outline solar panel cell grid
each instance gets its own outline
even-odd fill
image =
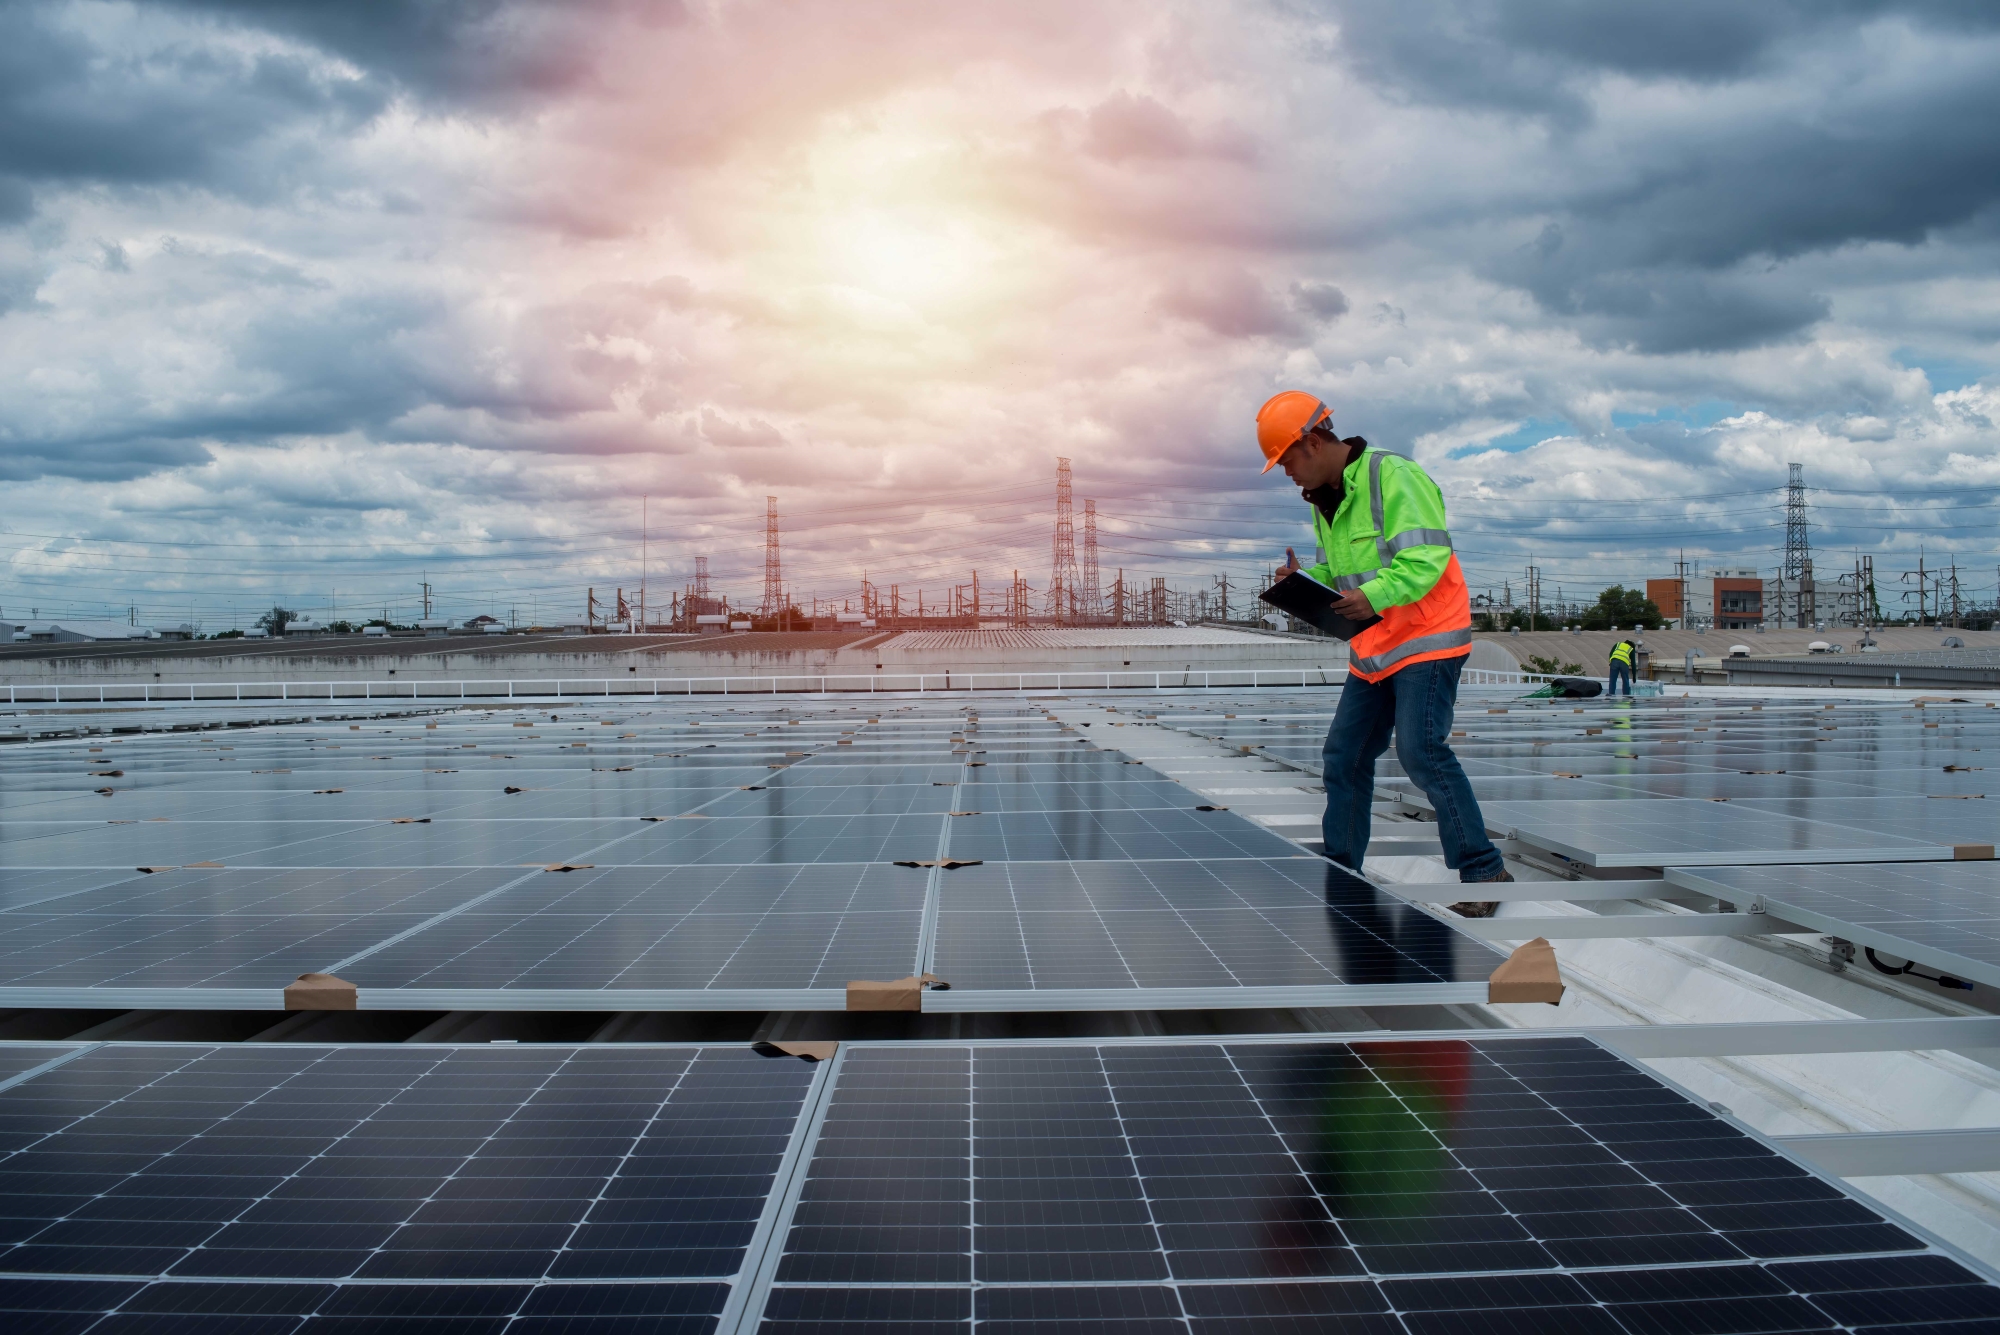
[[[954,820],[951,831],[953,856],[991,861],[1076,861],[1171,856],[1189,859],[1283,857],[1297,853],[1297,846],[1231,813],[1162,808],[1118,811],[1004,812]]]
[[[0,1094],[0,1199],[6,1212],[0,1302],[11,1313],[120,1311],[133,1329],[167,1313],[338,1318],[713,1315],[728,1297],[813,1075],[803,1063],[766,1061],[744,1049],[112,1048],[92,1051]],[[101,1282],[114,1276],[275,1281],[267,1284]],[[65,1284],[49,1276],[95,1276],[99,1282]]]
[[[1037,1331],[1083,1328],[1483,1330],[1819,1330],[1879,1312],[1909,1322],[1989,1317],[2000,1306],[1986,1281],[1623,1062],[1577,1039],[1523,1041],[945,1047],[847,1052],[765,1311],[764,1330],[927,1328],[975,1318]],[[1855,1257],[1851,1264],[1786,1258]]]
[[[551,888],[539,876],[342,970],[342,976],[362,987],[593,988],[613,989],[840,988],[851,978],[900,977],[915,967],[926,883],[922,873],[877,865],[648,869],[626,868],[573,873]]]
[[[1418,983],[1484,980],[1501,956],[1319,860],[1293,859],[1277,862],[1014,863],[956,870],[942,883],[935,967],[963,989],[1151,988]]]

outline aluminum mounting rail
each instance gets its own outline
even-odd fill
[[[2000,1170],[2000,1128],[1779,1135],[1769,1137],[1772,1143],[1833,1175],[1844,1178],[1857,1177],[1989,1172]]]
[[[1487,941],[1524,941],[1539,937],[1553,939],[1639,939],[1673,937],[1710,937],[1808,933],[1816,930],[1764,913],[1662,913],[1607,916],[1544,916],[1479,919],[1464,919],[1451,915],[1444,920],[1461,932]],[[1465,887],[1465,899],[1477,899],[1479,887]]]

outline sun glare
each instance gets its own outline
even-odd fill
[[[792,208],[778,244],[792,253],[786,266],[797,282],[859,290],[881,300],[909,306],[928,318],[950,317],[952,305],[975,298],[993,284],[1005,253],[990,219],[981,216],[965,172],[965,147],[945,137],[879,121],[863,126],[831,127],[806,155],[806,171],[788,195]]]
[[[920,218],[885,210],[861,209],[827,217],[821,224],[833,281],[862,288],[886,298],[924,307],[963,292],[979,280],[983,260],[990,259],[990,248],[982,246],[970,227],[947,219],[935,210]]]

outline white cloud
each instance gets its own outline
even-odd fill
[[[563,19],[502,6],[464,28],[344,24],[317,7],[23,5],[6,11],[18,119],[44,139],[0,141],[0,462],[15,530],[185,543],[140,560],[15,555],[0,600],[293,593],[334,580],[407,593],[421,570],[473,602],[635,580],[638,497],[653,496],[655,560],[683,577],[699,551],[748,593],[760,570],[763,496],[779,494],[793,582],[828,595],[870,578],[939,589],[979,568],[1046,577],[1052,457],[1066,453],[1106,516],[1106,565],[1193,575],[1228,550],[1242,571],[1298,537],[1303,513],[1256,465],[1247,423],[1266,393],[1296,383],[1333,401],[1342,428],[1426,459],[1446,486],[1474,583],[1510,577],[1529,558],[1579,584],[1655,574],[1679,547],[1771,563],[1770,505],[1791,459],[1823,486],[1891,493],[1874,511],[1828,497],[1827,544],[1987,553],[1991,536],[1910,492],[1997,484],[1993,390],[1935,391],[1994,370],[1995,180],[1989,171],[1992,32],[1897,14],[1722,14],[1683,50],[1647,4],[1587,35],[1549,27],[1529,0],[1354,8],[1032,3],[979,11],[878,0],[813,10],[756,1],[684,14],[607,5]],[[1527,450],[1476,449],[1529,423],[1560,423]],[[103,60],[146,70],[139,82],[105,82]],[[314,541],[327,559],[257,562]]]

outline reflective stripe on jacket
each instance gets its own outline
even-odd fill
[[[1370,448],[1348,465],[1343,474],[1344,496],[1331,520],[1314,507],[1314,527],[1324,560],[1306,573],[1339,590],[1361,589],[1382,620],[1354,637],[1350,644],[1349,672],[1373,682],[1413,663],[1468,655],[1471,643],[1469,594],[1451,544],[1441,492],[1420,466],[1410,459]]]
[[[1612,663],[1620,664],[1630,667],[1633,662],[1632,646],[1622,642],[1612,648],[1609,656]]]

